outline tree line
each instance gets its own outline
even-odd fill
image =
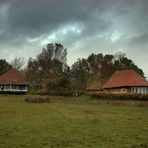
[[[104,83],[112,74],[114,72],[118,70],[130,69],[134,70],[143,77],[144,77],[144,73],[142,69],[141,69],[130,59],[123,53],[118,51],[115,55],[111,54],[107,54],[99,53],[95,54],[93,53],[86,58],[80,58],[75,62],[74,62],[70,68],[67,63],[67,49],[62,45],[57,43],[55,44],[48,44],[46,48],[43,48],[42,52],[35,57],[37,58],[29,58],[27,65],[23,70],[25,74],[26,78],[30,85],[30,89],[34,91],[44,90],[48,91],[53,90],[63,89],[84,90],[86,89],[88,84],[94,81],[96,81],[100,86],[101,87]],[[24,60],[21,58],[16,58],[9,64],[6,60],[2,59],[0,61],[0,74],[4,73],[5,71],[11,67],[20,70],[21,68],[24,64]]]

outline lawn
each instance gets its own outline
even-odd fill
[[[50,103],[37,104],[24,102],[24,96],[0,96],[0,148],[66,148],[119,148],[148,148],[148,106],[148,102],[120,101],[87,100],[87,97],[75,98],[59,98],[53,97]]]

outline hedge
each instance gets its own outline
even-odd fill
[[[29,92],[30,94],[35,95],[46,95],[61,96],[80,96],[85,94],[85,92],[80,90],[75,90],[69,89],[61,88],[59,89],[52,89],[47,91],[45,90],[39,90],[35,92]]]
[[[9,94],[14,95],[26,95],[28,93],[26,92],[14,91],[0,91],[0,94],[11,95]]]
[[[125,93],[121,94],[109,93],[98,93],[94,94],[90,94],[91,98],[100,99],[106,99],[121,100],[137,100],[144,101],[148,101],[148,94],[123,94]]]

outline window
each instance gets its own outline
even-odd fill
[[[136,93],[138,93],[141,94],[139,93],[143,94],[147,93],[147,88],[145,87],[135,87],[131,89],[131,92]]]
[[[19,88],[19,90],[26,90],[26,86],[22,85],[20,85]]]
[[[146,88],[146,93],[148,93],[148,88]]]
[[[132,93],[134,93],[134,88],[131,88],[130,91]]]
[[[141,88],[137,88],[137,92],[140,93],[141,93]]]
[[[135,93],[138,93],[138,88],[135,88]]]
[[[121,88],[121,92],[124,93],[126,93],[127,90],[125,88]]]
[[[10,88],[10,86],[9,85],[5,85],[4,88],[5,90],[9,90]]]

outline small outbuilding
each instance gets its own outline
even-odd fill
[[[23,74],[19,71],[15,69],[11,68],[12,69],[7,70],[4,74],[0,75],[0,92],[4,91],[7,92],[27,92],[28,88],[28,85]]]
[[[87,85],[86,91],[90,93],[95,93],[102,92],[102,87],[101,83],[100,83],[96,80],[89,82]]]
[[[137,73],[135,71],[131,70],[119,70],[121,71],[117,71],[114,73],[112,75],[107,81],[104,85],[103,87],[103,91],[105,92],[120,93],[133,93],[144,94],[148,93],[148,81]]]

